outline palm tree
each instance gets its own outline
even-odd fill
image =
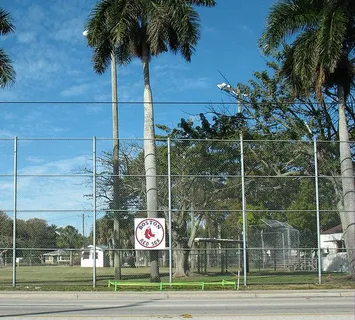
[[[115,42],[112,43],[108,33],[107,24],[101,22],[103,18],[101,15],[105,10],[106,2],[99,2],[93,9],[83,34],[87,37],[89,45],[95,48],[95,50],[99,50],[103,47],[111,51],[110,57],[111,67],[111,78],[112,110],[112,138],[113,142],[112,155],[112,199],[110,202],[110,208],[113,212],[114,230],[112,240],[113,240],[114,258],[114,277],[117,281],[121,279],[121,262],[119,250],[120,248],[120,190],[119,177],[120,173],[119,156],[119,126],[117,82],[117,66],[115,50]],[[98,52],[94,54],[99,56],[102,55]],[[107,61],[106,69],[110,61]],[[96,66],[94,71],[97,71]]]
[[[78,249],[83,245],[83,241],[84,237],[80,235],[79,231],[74,227],[69,225],[68,226],[57,229],[57,245],[59,248],[70,249]],[[73,266],[73,250],[69,250],[70,258],[70,266]]]
[[[0,88],[3,88],[14,83],[15,79],[15,72],[12,66],[12,62],[4,50],[0,48]],[[14,32],[15,27],[11,22],[11,15],[1,8],[0,9],[0,35],[4,35],[9,33]]]
[[[322,95],[322,88],[335,88],[338,99],[338,108],[339,126],[338,130],[342,193],[342,198],[339,202],[339,210],[349,259],[353,274],[355,270],[355,192],[353,164],[349,141],[349,136],[346,117],[347,99],[355,83],[355,61],[354,57],[355,43],[355,2],[351,0],[284,0],[278,2],[272,7],[267,20],[267,26],[259,42],[260,46],[265,54],[271,54],[280,47],[284,46],[281,71],[297,96],[307,95],[313,90],[319,100]],[[290,43],[285,42],[291,38],[295,40]]]
[[[101,0],[92,12],[87,25],[89,33],[89,43],[94,49],[93,60],[95,70],[99,73],[104,73],[110,62],[113,51],[119,63],[128,63],[134,56],[141,60],[143,67],[144,91],[144,145],[147,209],[148,218],[157,218],[157,194],[155,136],[154,124],[153,97],[150,83],[149,66],[151,58],[169,50],[175,54],[180,53],[186,61],[190,61],[200,35],[199,14],[194,10],[193,5],[210,7],[216,4],[215,0]],[[159,281],[158,251],[150,251],[151,281]],[[100,39],[90,43],[90,39]]]

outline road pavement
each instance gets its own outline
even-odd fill
[[[12,291],[0,292],[0,318],[9,319],[112,319],[129,320],[136,319],[140,320],[169,319],[202,319],[207,320],[226,319],[250,320],[255,319],[276,320],[281,319],[292,320],[296,319],[309,320],[322,319],[355,320],[355,299],[354,290],[286,290],[284,291],[231,291],[157,292],[23,292]]]

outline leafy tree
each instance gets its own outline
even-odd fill
[[[133,220],[140,208],[137,206],[137,202],[142,196],[141,178],[140,177],[138,185],[131,176],[137,174],[144,177],[144,173],[141,169],[143,166],[143,162],[139,162],[139,168],[134,168],[137,156],[141,151],[142,148],[135,143],[124,144],[121,140],[120,147],[119,162],[120,166],[119,170],[120,174],[119,181],[120,188],[119,211],[112,210],[112,203],[114,200],[114,180],[111,172],[114,165],[112,152],[103,152],[97,159],[96,196],[99,209],[105,212],[104,216],[97,220],[96,229],[96,240],[98,244],[108,246],[110,250],[110,265],[117,267],[116,254],[119,255],[117,248],[124,249],[131,248],[134,226]],[[115,238],[115,219],[119,219],[120,231],[120,239]],[[92,168],[79,168],[79,171],[92,174]],[[93,197],[90,193],[87,197]],[[91,180],[87,181],[90,185]]]
[[[172,130],[163,126],[158,126],[167,132],[171,139],[171,152],[170,157],[173,192],[172,197],[173,214],[172,219],[172,245],[174,249],[175,277],[190,275],[189,255],[194,243],[195,237],[214,237],[219,238],[224,235],[221,225],[236,203],[240,202],[240,178],[236,176],[240,165],[239,154],[236,141],[205,140],[212,131],[206,118],[201,114],[201,121],[202,125],[195,128],[192,123],[182,120],[187,131],[182,128]],[[232,238],[237,239],[239,233],[235,233]],[[194,138],[202,137],[198,140]]]
[[[220,173],[228,161],[222,152],[217,156],[225,161],[219,163],[217,157],[212,154],[218,149],[217,143],[189,141],[180,141],[173,139],[171,143],[171,156],[173,192],[172,203],[173,207],[172,242],[174,250],[174,261],[176,265],[175,276],[187,276],[190,271],[188,260],[195,236],[200,232],[200,221],[212,220],[211,211],[226,187],[221,179],[207,175]],[[125,169],[122,169],[122,184],[130,196],[127,202],[125,225],[126,225],[126,239],[131,239],[133,235],[133,217],[143,217],[146,206],[146,192],[144,182],[144,156],[143,147],[139,145],[131,145],[131,152],[125,152],[121,163],[125,161]],[[156,150],[158,167],[158,216],[168,218],[168,183],[167,176],[168,170],[167,166],[168,152],[166,142],[159,142]],[[112,233],[112,224],[108,214],[97,223],[103,226],[103,236],[105,242],[110,240],[105,238]],[[98,189],[105,189],[106,192],[98,192],[107,194],[107,186],[103,183]],[[100,181],[104,178],[100,175]]]
[[[346,115],[346,103],[355,79],[354,67],[355,31],[355,9],[354,0],[286,0],[278,2],[272,7],[267,20],[266,28],[260,40],[260,46],[267,55],[284,45],[284,52],[282,59],[282,73],[296,95],[301,96],[308,95],[313,89],[320,100],[322,96],[322,88],[335,88],[338,102],[339,140],[339,150],[341,170],[342,197],[339,203],[340,215],[344,233],[344,238],[353,275],[355,271],[355,192],[353,164],[350,146]],[[290,40],[292,44],[284,44],[285,40]]]
[[[15,79],[15,72],[13,68],[11,60],[4,50],[0,47],[0,88],[3,88],[14,83]],[[5,35],[14,32],[15,28],[13,24],[12,25],[12,20],[10,14],[4,10],[5,9],[0,8],[0,35]]]
[[[12,245],[12,221],[5,212],[0,210],[0,227],[1,231],[0,238],[0,251],[1,249],[10,248]]]
[[[196,123],[189,120],[182,119],[180,125],[172,131],[177,135],[186,139],[231,139],[225,148],[216,151],[230,158],[230,162],[235,165],[228,168],[226,172],[232,174],[239,171],[239,148],[234,139],[238,139],[239,130],[243,130],[244,138],[244,150],[248,225],[259,225],[262,219],[279,219],[283,221],[287,221],[302,232],[302,243],[306,246],[314,247],[316,243],[316,222],[315,215],[312,224],[312,235],[307,227],[310,216],[315,210],[315,202],[314,183],[312,177],[314,173],[314,164],[313,145],[308,141],[303,141],[308,135],[307,129],[303,121],[308,120],[316,133],[324,140],[332,140],[336,134],[331,116],[333,105],[326,109],[323,105],[315,103],[311,98],[295,101],[283,78],[279,75],[277,63],[268,63],[269,71],[256,72],[248,85],[238,84],[241,92],[246,93],[243,97],[242,101],[245,111],[244,115],[229,115],[223,110],[212,109],[212,118],[200,113],[200,121]],[[324,176],[320,187],[321,209],[328,210],[333,208],[335,198],[331,190],[337,188],[335,167],[334,162],[336,153],[331,143],[319,143],[318,148],[318,162]],[[228,212],[227,221],[236,221],[232,216],[240,216],[241,209],[234,208],[240,196],[240,184],[234,184],[234,190],[239,190],[238,195],[224,194],[221,201],[223,208]],[[330,226],[329,222],[338,223],[334,217],[335,213],[330,213],[321,217],[321,223],[323,228]],[[313,188],[313,192],[307,193],[304,189],[304,180],[308,180],[309,188]],[[230,224],[226,224],[223,228],[236,230]],[[227,179],[225,183],[232,187],[231,179]],[[309,121],[313,116],[317,121]],[[296,216],[300,219],[291,219]],[[253,212],[255,208],[259,209]]]
[[[59,248],[70,249],[77,249],[82,247],[84,242],[84,241],[83,237],[75,227],[68,225],[69,226],[59,228],[56,230],[57,236],[57,245]],[[72,267],[73,263],[73,252],[74,251],[70,250],[70,264]]]
[[[76,228],[70,225],[67,226],[58,228],[57,231],[58,236],[57,237],[57,246],[60,248],[72,248],[70,249],[78,248],[76,249],[81,248],[83,244],[83,240],[82,236]]]
[[[6,252],[11,248],[12,244],[12,221],[4,211],[0,210],[0,231],[1,229],[0,238],[0,267],[2,266],[6,263],[4,260],[4,254],[6,257]]]
[[[314,209],[315,190],[313,182],[307,178],[303,178],[300,184],[300,187],[295,200],[290,206],[287,211],[287,222],[295,228],[301,231],[300,244],[300,248],[317,248],[317,226],[316,213]],[[326,230],[339,224],[340,223],[339,216],[336,212],[328,212],[320,215],[320,224],[323,229]],[[322,199],[322,206],[324,210],[328,205],[328,209],[331,209],[331,198],[330,195],[327,199]],[[323,188],[328,186],[324,185]]]
[[[33,218],[26,221],[18,220],[17,223],[17,230],[19,234],[19,247],[28,248],[29,262],[31,266],[33,257],[37,257],[41,253],[36,249],[43,248],[56,248],[56,239],[57,235],[54,229],[50,226],[49,226],[45,220],[37,218]]]
[[[169,50],[174,53],[181,53],[186,61],[190,61],[194,48],[199,38],[199,15],[191,5],[210,6],[215,6],[215,0],[138,0],[134,1],[126,0],[102,0],[95,6],[87,26],[89,44],[94,47],[93,61],[95,70],[100,73],[104,72],[111,60],[111,56],[114,51],[119,63],[129,62],[130,58],[137,57],[142,61],[143,67],[144,89],[144,143],[147,207],[148,217],[157,217],[157,192],[155,140],[153,102],[149,71],[149,63],[151,58]],[[151,281],[155,282],[159,280],[158,251],[150,251]]]
[[[171,169],[173,190],[172,203],[173,208],[172,225],[172,245],[174,250],[175,272],[174,277],[182,277],[190,275],[189,256],[190,252],[193,246],[195,237],[201,232],[201,224],[203,221],[208,230],[212,231],[212,225],[219,219],[214,214],[213,218],[210,212],[214,210],[214,205],[222,198],[229,186],[225,184],[225,180],[221,176],[226,172],[225,167],[228,163],[222,154],[217,154],[218,143],[192,140],[177,140],[175,136],[171,144]]]

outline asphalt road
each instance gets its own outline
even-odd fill
[[[206,320],[225,319],[250,320],[254,319],[291,320],[298,319],[307,320],[324,319],[355,320],[355,299],[353,290],[329,291],[308,291],[246,291],[207,292],[146,292],[136,293],[118,292],[114,293],[102,292],[4,292],[0,293],[0,318],[9,319],[114,319],[129,320],[136,319],[140,320],[169,319],[202,319]]]

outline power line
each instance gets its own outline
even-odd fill
[[[148,103],[148,104],[163,105],[235,105],[237,101],[232,101],[228,102],[224,101],[171,101],[157,101],[153,102],[135,101],[118,101],[118,104],[132,105]],[[0,104],[13,104],[11,105],[20,104],[75,104],[79,105],[92,104],[96,105],[99,104],[112,104],[112,101],[0,101]],[[275,101],[265,101],[253,102],[243,101],[242,103],[245,105],[254,105],[270,103],[277,103],[285,105],[307,105],[309,102],[297,102]],[[323,104],[328,105],[336,105],[336,102],[328,102],[322,103],[312,102],[312,104],[319,105]],[[350,102],[346,104],[349,106],[355,106],[354,102]]]

